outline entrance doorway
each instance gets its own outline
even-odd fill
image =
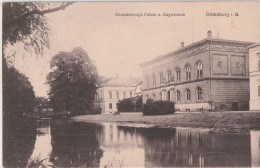
[[[238,102],[233,102],[232,105],[232,110],[234,111],[238,111]]]

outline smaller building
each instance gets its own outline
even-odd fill
[[[94,103],[96,108],[102,108],[101,113],[112,113],[117,111],[117,104],[119,100],[122,100],[128,98],[134,97],[141,94],[139,90],[141,85],[140,84],[141,78],[135,78],[131,77],[127,78],[119,77],[115,77],[102,82],[101,83],[98,87],[95,98],[95,102]]]
[[[252,111],[256,110],[260,110],[260,43],[259,43],[249,46],[249,62],[250,84],[250,110]]]

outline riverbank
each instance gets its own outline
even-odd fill
[[[143,116],[142,113],[122,113],[119,115],[104,114],[100,115],[85,115],[73,117],[72,116],[71,120],[79,122],[117,122],[141,124],[151,124],[160,127],[172,128],[177,127],[181,127],[204,128],[209,128],[215,131],[237,131],[241,132],[242,131],[246,131],[254,129],[260,129],[260,112],[206,112],[202,113],[177,113],[169,115],[153,116]]]

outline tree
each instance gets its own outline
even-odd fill
[[[93,107],[93,103],[97,87],[98,74],[96,67],[91,60],[85,51],[81,48],[74,48],[72,52],[61,52],[54,56],[51,61],[50,67],[54,70],[48,74],[47,78],[47,82],[50,86],[49,96],[50,98],[50,104],[53,106],[54,112],[69,111],[73,114],[78,114],[83,113],[89,110]]]
[[[48,24],[47,17],[46,19],[45,14],[55,12],[61,10],[63,10],[74,2],[62,2],[59,6],[53,7],[54,3],[38,2],[4,2],[3,5],[3,50],[8,44],[12,45],[19,42],[23,43],[24,47],[27,51],[31,49],[37,54],[42,54],[45,47],[49,48],[49,42],[50,28]]]
[[[18,72],[15,68],[7,66],[6,61],[3,60],[3,112],[5,118],[6,116],[6,112],[10,113],[8,116],[12,118],[20,116],[24,113],[32,111],[35,105],[36,101],[35,94],[33,90],[33,88],[28,79],[26,76]]]

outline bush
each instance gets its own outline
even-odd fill
[[[136,97],[124,99],[119,101],[117,104],[117,108],[119,112],[128,112],[141,111],[143,103],[142,102],[142,96],[136,96]]]
[[[170,101],[161,101],[163,100],[155,101],[151,100],[153,99],[148,99],[146,103],[146,104],[143,105],[143,115],[160,115],[173,114],[175,111],[175,103]]]
[[[90,114],[101,114],[102,108],[93,108],[90,110]]]

